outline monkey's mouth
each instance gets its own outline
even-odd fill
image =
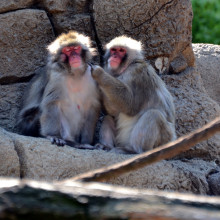
[[[81,66],[81,58],[78,56],[70,56],[69,59],[69,65],[74,68],[77,68]]]

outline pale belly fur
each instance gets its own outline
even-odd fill
[[[82,127],[87,119],[87,115],[91,108],[98,104],[98,94],[96,86],[94,81],[91,75],[91,72],[87,70],[84,76],[79,80],[69,77],[65,79],[65,89],[64,93],[66,98],[59,103],[62,129],[61,133],[62,137],[66,140],[73,140],[73,137],[81,131]]]

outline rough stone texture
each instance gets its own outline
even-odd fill
[[[212,120],[216,117],[220,115],[220,106],[213,100],[208,96],[203,86],[200,74],[193,69],[195,68],[190,68],[177,75],[170,75],[162,76],[173,96],[176,109],[176,125],[177,135],[181,136],[201,127],[205,124]],[[196,158],[194,157],[202,158],[206,160],[216,160],[220,165],[220,134],[217,134],[212,138],[197,145],[193,148],[185,153],[181,155],[181,158]]]
[[[123,35],[124,34],[135,38],[142,41],[146,52],[146,58],[150,60],[159,57],[167,57],[171,63],[171,61],[175,62],[175,57],[185,56],[184,61],[181,65],[182,69],[193,65],[194,61],[194,57],[191,45],[191,29],[192,15],[191,0],[159,0],[155,1],[151,0],[150,1],[142,0],[137,1],[123,0],[110,1],[106,0],[96,0],[94,3],[94,17],[97,33],[100,40],[103,43],[107,42],[115,36]],[[169,65],[167,65],[165,72],[169,69]],[[176,71],[174,67],[173,71]]]
[[[90,6],[91,2],[83,0],[82,1],[60,0],[42,0],[38,2],[38,7],[43,8],[47,11],[53,24],[55,33],[58,35],[64,32],[68,32],[70,30],[75,30],[88,35],[88,36],[93,37],[94,33],[93,32],[91,21]]]
[[[2,13],[10,11],[14,11],[14,10],[26,8],[31,6],[34,2],[34,0],[18,0],[20,1],[16,0],[1,0],[0,3],[0,13]]]
[[[7,132],[0,128],[0,176],[19,177],[20,177],[20,165],[19,158],[15,149],[13,140],[7,134]]]
[[[0,128],[0,135],[6,140],[11,138],[14,142],[14,146],[18,155],[20,164],[20,176],[24,178],[49,181],[54,180],[60,180],[69,178],[81,173],[116,163],[132,157],[134,155],[126,155],[111,153],[99,150],[92,151],[75,149],[67,146],[59,147],[50,144],[48,140],[40,138],[36,138],[26,137],[7,132]],[[219,169],[215,162],[208,162],[194,159],[196,160],[184,161],[176,160],[163,161],[141,169],[135,172],[129,173],[114,179],[110,181],[111,184],[149,189],[156,189],[172,191],[191,192],[198,194],[208,194],[210,190],[207,180],[207,176],[214,171],[217,172]],[[0,144],[0,149],[8,143],[5,142]],[[5,152],[3,156],[0,153],[0,158],[5,156]]]
[[[93,35],[93,34],[90,15],[78,14],[80,15],[75,15],[71,13],[64,13],[60,14],[54,14],[52,18],[55,29],[57,34],[61,34],[63,32],[67,32],[70,30],[77,30],[77,31],[85,34],[88,36],[92,37]]]
[[[203,80],[203,84],[209,96],[220,104],[220,46],[218,45],[204,44],[193,44],[193,49],[195,54],[196,60],[196,70],[200,73]]]
[[[16,83],[18,84],[6,85],[0,85],[0,126],[8,130],[16,132],[17,131],[15,127],[17,119],[18,110],[20,109],[22,97],[27,84],[25,83]]]
[[[179,75],[164,75],[163,77],[174,97],[177,115],[176,124],[178,136],[185,134],[203,125],[220,114],[220,106],[210,98],[220,103],[219,86],[219,46],[209,45],[193,45],[196,56],[197,67],[195,72],[192,68],[184,71],[188,66],[194,66],[194,57],[191,44],[191,32],[192,10],[190,0],[148,0],[133,1],[127,0],[105,1],[97,0],[93,1],[81,0],[29,0],[25,1],[7,0],[1,0],[0,5],[0,63],[0,126],[10,131],[16,132],[16,116],[26,84],[34,73],[45,65],[46,55],[46,47],[60,32],[66,32],[71,29],[85,33],[93,39],[99,47],[99,53],[105,43],[114,37],[123,34],[142,40],[146,51],[146,56],[156,68],[161,75],[168,71]],[[53,146],[47,140],[20,136],[0,129],[0,158],[1,164],[0,175],[22,177],[43,180],[58,180],[68,178],[83,172],[118,162],[131,157],[131,155],[120,155],[98,151],[79,150],[68,147],[60,148]],[[216,195],[220,193],[215,187],[218,180],[220,157],[220,134],[199,144],[189,151],[175,158],[179,160],[163,161],[135,172],[119,177],[110,183],[142,188],[147,188],[206,194],[211,193]]]
[[[52,41],[54,37],[52,29],[48,18],[45,12],[41,10],[34,10],[26,9],[0,15],[0,28],[1,32],[0,37],[0,53],[1,57],[0,74],[0,83],[6,83],[19,81],[18,78],[26,77],[34,74],[35,70],[41,66],[45,65],[46,50],[45,48],[47,44]]]

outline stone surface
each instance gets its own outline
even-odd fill
[[[33,4],[35,0],[18,0],[20,1],[16,0],[1,0],[0,3],[0,13],[3,13],[16,10],[25,8],[29,7]]]
[[[54,14],[52,18],[55,29],[57,34],[61,34],[61,33],[70,31],[71,30],[75,30],[81,33],[83,33],[91,37],[93,36],[93,32],[92,28],[90,15],[84,14],[75,15],[72,13],[64,13],[60,14]]]
[[[99,53],[104,44],[114,37],[123,34],[130,36],[142,41],[145,48],[146,56],[162,76],[174,97],[176,108],[176,125],[178,137],[203,125],[220,114],[220,107],[216,102],[220,103],[219,87],[220,51],[219,46],[214,45],[194,44],[193,48],[196,55],[196,70],[186,67],[194,65],[194,56],[191,44],[191,32],[192,10],[190,0],[147,0],[133,1],[127,0],[117,1],[57,0],[29,0],[25,1],[7,0],[1,0],[0,5],[0,63],[0,126],[10,131],[17,132],[15,124],[17,112],[21,104],[21,99],[27,83],[34,73],[46,64],[46,46],[53,40],[54,36],[72,29],[85,33],[93,39],[99,47]],[[66,146],[61,149],[51,144],[46,139],[25,137],[0,129],[0,175],[28,178],[39,180],[59,180],[71,177],[81,173],[125,160],[133,156],[110,153],[102,151],[91,151],[74,149]],[[219,180],[220,148],[220,134],[197,145],[191,150],[175,158],[176,160],[163,161],[114,179],[110,183],[133,187],[190,192],[202,194],[220,194],[216,187]],[[175,75],[164,75],[169,71]]]
[[[151,0],[150,1],[142,0],[137,1],[123,0],[110,1],[106,0],[96,0],[93,5],[94,11],[94,17],[97,33],[100,40],[103,44],[107,42],[116,36],[123,35],[127,35],[142,41],[145,48],[146,58],[150,60],[153,60],[159,57],[166,57],[169,59],[169,63],[177,57],[186,55],[186,51],[188,51],[186,59],[187,65],[185,67],[194,65],[194,56],[191,47],[191,29],[192,15],[191,0],[159,0],[155,1]],[[165,72],[169,69],[168,67]]]
[[[196,60],[196,69],[201,75],[203,82],[203,84],[209,96],[220,104],[220,46],[218,45],[204,44],[193,44],[193,49],[195,54]]]
[[[47,11],[50,17],[51,22],[53,23],[53,27],[56,34],[57,35],[58,35],[64,32],[68,32],[70,30],[75,30],[82,33],[86,34],[91,37],[94,35],[91,22],[91,6],[92,2],[84,0],[80,1],[78,0],[74,1],[68,0],[42,0],[38,1],[37,7],[42,8]]]
[[[131,158],[134,155],[125,155],[112,153],[99,150],[89,151],[91,150],[81,150],[73,148],[67,146],[59,147],[50,144],[48,140],[41,138],[34,138],[22,136],[7,132],[2,129],[0,131],[8,138],[12,138],[19,159],[20,167],[20,176],[23,178],[48,181],[55,180],[61,180],[73,177],[78,174],[82,173],[109,165]],[[134,172],[125,174],[108,182],[116,185],[127,186],[147,189],[156,189],[172,191],[187,192],[192,192],[198,194],[209,194],[209,186],[206,177],[214,170],[218,170],[218,167],[215,162],[208,162],[194,159],[196,160],[184,161],[178,160],[162,161]]]
[[[54,37],[50,22],[45,12],[41,10],[35,10],[27,9],[8,13],[0,15],[0,28],[1,32],[0,39],[0,53],[1,57],[0,74],[0,83],[7,83],[19,81],[23,78],[34,74],[35,70],[41,66],[45,65],[46,51],[45,46],[51,42]]]
[[[173,96],[176,109],[176,125],[177,135],[181,136],[201,127],[216,117],[220,115],[220,106],[213,100],[207,95],[206,91],[203,86],[202,81],[200,74],[196,72],[194,68],[190,68],[177,75],[169,75],[163,76],[163,79],[167,85],[168,88]],[[193,148],[185,153],[181,155],[181,158],[202,158],[206,160],[216,160],[220,165],[220,134],[216,134],[214,137],[197,145]]]
[[[4,129],[0,128],[0,176],[16,177],[20,177],[20,165],[19,158],[15,149],[14,143],[12,138],[9,137]]]
[[[26,87],[26,83],[16,83],[18,84],[8,85],[0,85],[0,126],[8,130],[16,132],[17,131],[15,126],[16,124],[17,119],[18,111],[21,105],[21,102],[24,91]]]

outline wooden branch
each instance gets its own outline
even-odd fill
[[[92,181],[105,181],[109,179],[113,178],[125,173],[139,169],[145,166],[159,161],[164,159],[168,159],[173,157],[189,149],[196,144],[211,137],[216,133],[220,131],[220,116],[214,120],[201,128],[189,134],[179,138],[175,141],[166,144],[162,146],[146,152],[125,161],[107,167],[102,169],[97,169],[97,170],[85,173],[64,181],[63,182],[76,180],[79,181],[83,181],[87,182]]]
[[[116,219],[120,220],[125,219],[132,220],[137,219],[142,220],[146,219],[157,220],[199,220],[220,220],[220,197],[212,197],[166,192],[161,192],[150,190],[139,190],[122,187],[110,186],[105,184],[95,183],[90,183],[72,182],[68,184],[62,184],[58,183],[54,184],[40,181],[33,181],[25,180],[0,178],[0,220],[8,220],[37,219],[44,220],[53,219],[60,220],[83,219]]]

